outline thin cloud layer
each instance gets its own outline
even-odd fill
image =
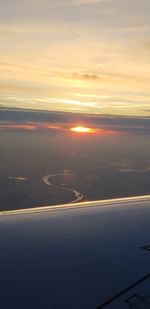
[[[103,115],[89,115],[81,113],[80,114],[70,113],[51,112],[46,112],[30,110],[17,110],[1,109],[0,120],[0,130],[4,131],[8,130],[31,131],[36,131],[69,132],[70,128],[78,126],[83,126],[92,128],[96,132],[100,134],[107,134],[111,135],[118,134],[150,134],[150,118],[128,117],[109,116]],[[123,167],[122,172],[128,170]]]

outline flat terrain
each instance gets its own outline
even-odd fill
[[[70,133],[58,132],[20,132],[0,131],[0,143],[1,147],[0,156],[0,210],[6,210],[44,206],[91,200],[97,200],[110,198],[150,194],[150,151],[149,134],[133,134],[108,136],[98,135],[87,136],[85,135],[78,136]]]

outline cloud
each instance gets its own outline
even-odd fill
[[[12,123],[6,122],[8,123],[2,122],[4,123],[0,123],[0,130],[21,130],[32,131],[37,129],[37,128],[35,124],[31,124],[27,123],[28,124],[22,123]]]
[[[114,85],[114,84],[118,84],[119,87],[121,84],[125,84],[127,88],[130,84],[130,88],[132,85],[133,87],[138,84],[140,84],[144,87],[145,85],[145,89],[147,87],[149,83],[147,78],[145,77],[134,75],[133,73],[131,74],[127,74],[123,72],[116,72],[102,71],[98,73],[76,72],[72,72],[74,73],[59,71],[61,72],[50,72],[50,75],[54,77],[56,76],[57,78],[62,79],[60,78],[64,79],[80,81],[84,81],[89,82],[105,84],[106,83]]]
[[[66,123],[60,123],[62,124],[54,123],[47,123],[31,122],[33,123],[25,122],[25,121],[21,123],[22,122],[6,122],[2,121],[4,122],[0,122],[0,130],[5,131],[27,131],[25,132],[37,131],[41,132],[42,131],[59,132],[60,133],[64,132],[68,133],[70,132],[74,132],[74,130],[72,128],[72,123],[67,125]],[[105,128],[103,129],[96,127],[92,126],[90,132],[94,134],[105,135],[115,135],[119,134],[119,132]]]
[[[72,36],[76,38],[76,37],[80,37],[79,33],[76,32],[72,30],[68,30],[68,33]]]
[[[54,7],[56,4],[56,7],[60,7],[64,6],[62,7],[69,6],[67,7],[73,6],[88,5],[98,3],[103,1],[105,0],[66,0],[62,1],[62,4],[61,2],[57,0],[58,1],[55,1]]]
[[[101,115],[93,115],[70,113],[51,112],[47,112],[24,110],[17,110],[1,109],[0,118],[0,126],[1,130],[26,130],[30,131],[37,130],[43,130],[62,131],[69,128],[73,125],[80,125],[84,124],[85,126],[100,130],[107,133],[130,134],[150,134],[150,118],[125,117],[121,117]]]
[[[149,52],[150,50],[150,40],[148,40],[143,43],[142,44],[145,50]]]
[[[2,93],[0,104],[12,107],[71,111],[88,113],[123,114],[143,116],[149,114],[149,100],[150,96],[149,83],[150,78],[149,55],[149,35],[150,25],[149,20],[150,4],[149,0],[128,0],[124,1],[116,0],[57,0],[53,1],[45,0],[6,0],[0,2],[0,44],[1,48],[0,55],[0,89]],[[70,93],[76,93],[80,95],[76,101]],[[51,98],[60,99],[53,104]],[[90,96],[85,97],[85,93]],[[142,96],[144,92],[148,93]]]
[[[50,98],[50,100],[48,101],[62,103],[68,105],[70,105],[71,107],[71,105],[83,107],[83,108],[86,107],[96,108],[98,109],[104,107],[98,103],[94,102],[90,101],[92,102],[83,102],[78,100],[74,100],[62,98]]]

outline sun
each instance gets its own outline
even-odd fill
[[[79,133],[96,133],[96,130],[92,128],[81,126],[77,126],[75,127],[74,127],[70,129],[72,132]]]

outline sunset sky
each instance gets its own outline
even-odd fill
[[[0,107],[9,107],[85,113],[131,116],[150,116],[150,0],[29,0],[0,0]]]

